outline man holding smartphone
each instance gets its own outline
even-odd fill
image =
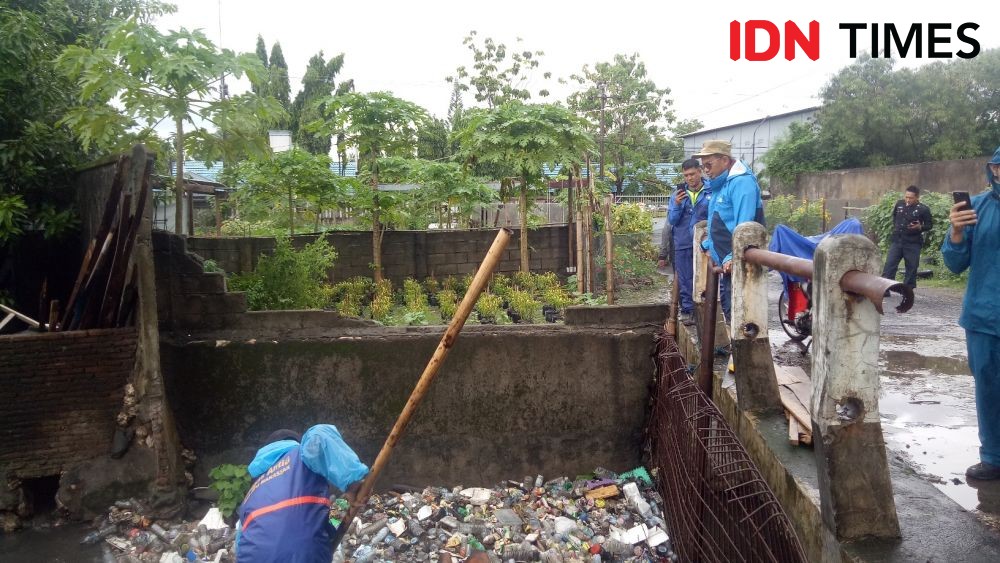
[[[893,232],[891,238],[889,250],[883,271],[882,277],[895,280],[900,260],[904,260],[905,266],[904,284],[912,288],[916,288],[916,279],[920,253],[923,245],[923,233],[932,229],[932,216],[929,208],[925,205],[920,203],[920,189],[916,186],[910,185],[904,193],[904,198],[896,202],[893,212]]]
[[[952,207],[949,218],[951,227],[941,249],[945,264],[952,272],[960,273],[969,268],[969,277],[959,323],[966,331],[969,366],[975,381],[975,394],[979,430],[981,462],[968,468],[966,474],[970,479],[987,480],[1000,479],[1000,321],[1000,254],[1000,146],[986,166],[986,177],[991,189],[971,198],[971,209],[963,196],[968,194],[955,193],[956,204]]]
[[[674,267],[676,281],[679,285],[680,309],[680,321],[688,326],[693,324],[693,228],[696,223],[707,219],[709,202],[711,195],[710,190],[705,189],[702,167],[697,159],[692,158],[683,162],[681,167],[684,179],[683,183],[679,184],[671,195],[668,210],[668,223],[672,232]]]

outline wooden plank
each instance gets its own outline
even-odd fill
[[[779,389],[782,399],[782,403],[785,408],[797,422],[805,428],[811,428],[811,417],[809,412],[805,406],[801,403],[796,395],[785,386],[780,386]]]
[[[799,436],[800,432],[799,424],[794,417],[788,416],[788,435],[789,443],[794,446],[798,446],[800,442]]]
[[[810,378],[809,377],[802,368],[793,366],[784,366],[776,365],[775,368],[776,377],[779,385],[787,385],[796,383],[809,382]]]
[[[0,311],[8,313],[8,318],[5,319],[3,324],[6,324],[11,316],[15,317],[36,329],[40,327],[39,323],[33,319],[13,309],[2,304],[0,304]],[[4,325],[0,325],[1,328]]]

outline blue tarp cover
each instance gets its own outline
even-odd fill
[[[819,243],[827,236],[842,234],[863,234],[863,227],[859,220],[852,217],[841,222],[828,232],[817,235],[807,237],[800,234],[784,224],[777,225],[771,239],[769,246],[770,251],[811,260]],[[792,282],[803,282],[807,280],[782,272],[781,275],[786,294],[788,284]]]

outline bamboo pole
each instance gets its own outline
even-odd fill
[[[680,296],[679,295],[679,285],[676,264],[674,264],[673,271],[673,275],[671,281],[671,299],[667,318],[664,325],[664,330],[667,335],[672,337],[676,337],[676,322],[678,317]]]
[[[583,215],[582,211],[577,216],[575,223],[576,229],[577,251],[577,262],[576,266],[577,282],[577,287],[578,293],[582,294],[586,292],[586,287],[585,283],[586,277],[585,247],[584,234]]]
[[[604,220],[605,224],[605,238],[606,246],[605,250],[606,264],[606,274],[607,278],[606,283],[607,301],[608,305],[613,305],[615,301],[614,287],[615,275],[613,260],[614,257],[613,246],[612,207],[613,196],[609,195],[605,197],[603,209]]]
[[[369,472],[362,484],[356,497],[356,501],[349,509],[334,538],[333,547],[334,552],[360,509],[369,497],[380,474],[385,467],[392,452],[418,406],[424,397],[456,340],[479,296],[485,288],[503,253],[513,232],[509,229],[504,228],[499,231],[484,260],[477,272],[431,359],[426,366]]]

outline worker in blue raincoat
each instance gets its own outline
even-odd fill
[[[685,181],[679,185],[671,195],[668,208],[668,220],[672,233],[675,280],[679,287],[680,307],[680,321],[686,325],[693,324],[693,244],[694,224],[707,219],[711,190],[707,189],[703,179],[702,167],[698,160],[692,158],[683,162],[681,168]]]
[[[709,140],[704,143],[701,150],[692,156],[700,158],[705,171],[710,178],[709,185],[712,195],[708,211],[708,236],[701,247],[709,253],[714,263],[723,270],[719,290],[719,299],[727,323],[731,322],[731,274],[733,251],[733,233],[739,224],[751,221],[765,224],[763,205],[760,186],[749,165],[731,156],[731,143],[723,140]]]
[[[247,469],[254,481],[239,510],[240,519],[236,543],[237,563],[270,563],[274,562],[329,563],[333,558],[332,541],[335,531],[329,520],[329,484],[337,486],[352,503],[363,479],[368,473],[368,468],[345,442],[335,426],[324,424],[311,427],[301,438],[292,430],[280,430],[270,435]]]
[[[983,480],[1000,480],[1000,324],[997,320],[1000,316],[1000,146],[986,166],[986,176],[989,186],[988,190],[971,198],[972,210],[968,209],[963,201],[952,206],[949,218],[952,225],[942,247],[944,262],[951,271],[959,274],[969,268],[969,278],[959,323],[966,331],[969,364],[974,378],[980,442],[980,462],[968,468],[966,474],[969,478]]]

